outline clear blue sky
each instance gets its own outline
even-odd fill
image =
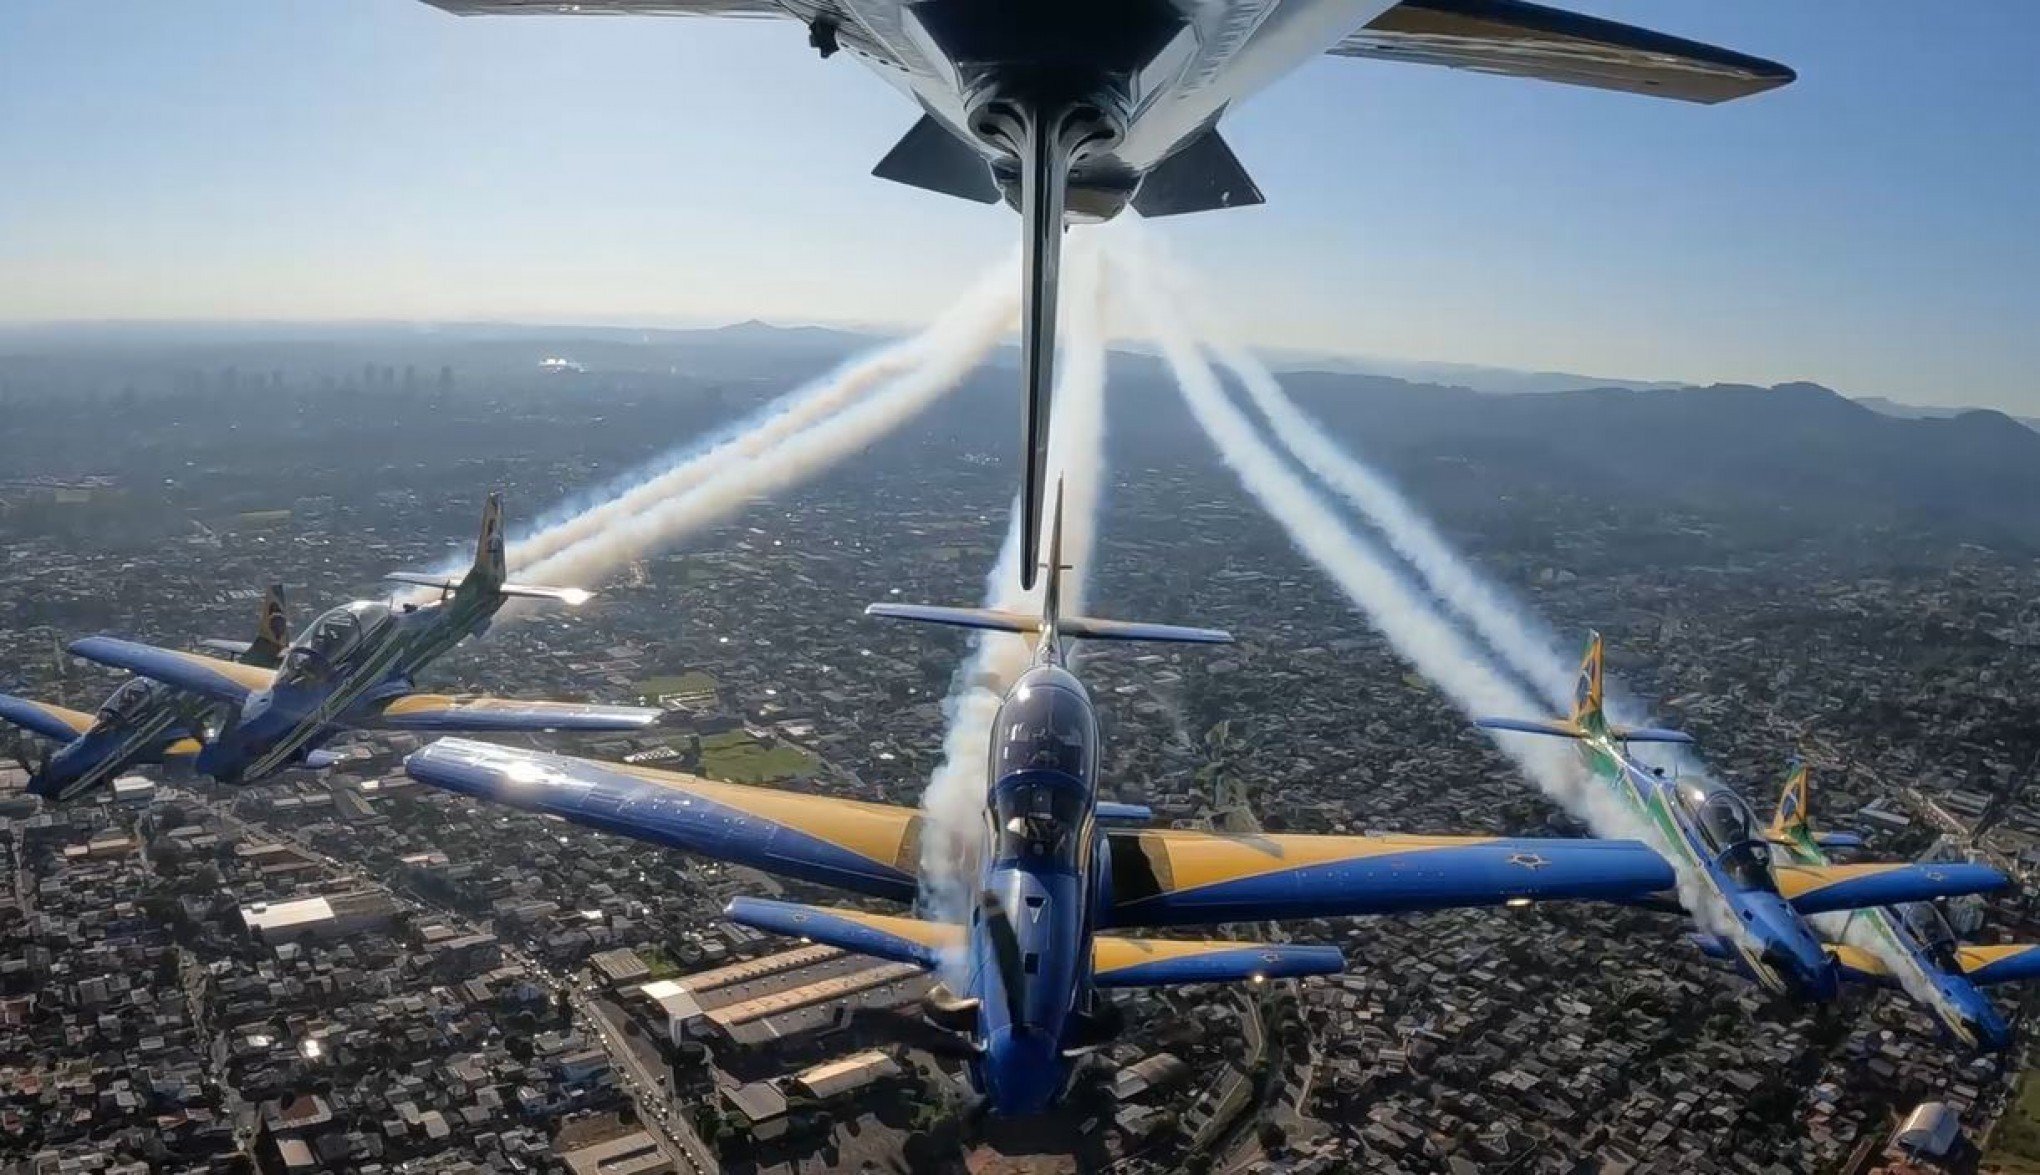
[[[744,319],[910,323],[927,315],[1014,239],[1011,214],[891,186],[866,174],[914,117],[904,100],[847,57],[817,61],[792,22],[449,17],[412,0],[23,0],[0,9],[0,321],[84,318],[385,318],[664,322]],[[2040,414],[2040,76],[2040,4],[1941,5],[1901,0],[1572,0],[1572,6],[1773,57],[1800,70],[1794,87],[1714,109],[1401,65],[1325,59],[1233,112],[1225,130],[1270,200],[1268,207],[1170,222],[1177,249],[1218,283],[1246,338],[1285,346],[1635,377],[1766,382],[1800,378],[1921,403],[1980,403]]]

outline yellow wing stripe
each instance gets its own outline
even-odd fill
[[[1870,976],[1889,979],[1894,974],[1879,957],[1870,952],[1853,946],[1836,944],[1826,948],[1843,967]]]
[[[963,927],[955,924],[929,921],[914,918],[866,913],[847,909],[829,908],[821,911],[829,916],[863,925],[886,934],[897,937],[935,951],[944,951],[963,942]]]
[[[1145,830],[1132,840],[1161,884],[1160,893],[1173,893],[1314,866],[1393,855],[1456,849],[1489,843],[1502,838],[1437,836],[1332,836],[1306,835],[1240,836],[1169,830]]]
[[[194,757],[200,753],[203,745],[195,738],[183,738],[170,743],[163,751],[164,756],[172,758],[189,757]]]
[[[95,724],[95,716],[64,707],[42,702],[28,702],[34,707],[53,719],[67,726],[76,734],[83,734]]]
[[[1773,872],[1781,895],[1789,902],[1834,886],[1910,867],[1903,863],[1882,863],[1876,864],[1832,865],[1774,865]]]
[[[161,650],[169,655],[179,658],[201,669],[218,674],[253,692],[265,691],[273,685],[276,675],[274,671],[234,661],[210,657],[200,654],[171,650]]]
[[[1233,952],[1258,948],[1261,944],[1223,940],[1190,940],[1136,939],[1101,936],[1093,939],[1093,971],[1104,973],[1148,963],[1223,952]]]
[[[1962,971],[1966,974],[1973,974],[1997,963],[2040,949],[2033,944],[2002,944],[1990,945],[1964,946],[1958,949],[1957,955]]]
[[[604,764],[606,768],[727,807],[823,841],[844,850],[911,874],[919,873],[919,811],[891,805],[719,782],[687,774],[625,764]]]

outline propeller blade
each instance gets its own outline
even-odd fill
[[[884,1036],[898,1043],[944,1059],[967,1061],[979,1059],[980,1051],[972,1042],[931,1024],[918,1016],[897,1009],[860,1007],[851,1011],[850,1020],[858,1027]]]
[[[984,891],[980,898],[983,919],[993,948],[994,961],[997,967],[1007,1006],[1009,1023],[1018,1024],[1022,1019],[1022,988],[1024,980],[1018,937],[1001,899],[991,891]]]

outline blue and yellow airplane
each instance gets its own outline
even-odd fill
[[[1691,743],[1690,736],[1672,730],[1613,726],[1604,715],[1603,642],[1594,632],[1578,674],[1572,717],[1556,721],[1483,717],[1476,724],[1488,729],[1575,739],[1587,768],[1617,796],[1630,816],[1653,833],[1653,844],[1677,870],[1681,883],[1675,901],[1693,917],[1712,952],[1731,960],[1766,990],[1808,1001],[1827,1001],[1837,995],[1842,977],[1834,956],[1806,920],[1809,915],[1996,890],[2011,884],[1997,869],[1970,864],[1923,867],[1906,864],[1836,865],[1777,861],[1763,827],[1742,795],[1720,782],[1671,779],[1631,757],[1630,743]]]
[[[1860,910],[1847,914],[1845,923],[1822,919],[1814,924],[1830,942],[1844,981],[1901,990],[1922,1004],[1951,1039],[1966,1047],[1983,1051],[2003,1051],[2015,1039],[2010,1025],[1980,988],[1991,985],[2040,978],[2040,944],[1963,945],[1934,904],[1922,901]],[[1806,766],[1798,763],[1789,773],[1767,837],[1784,860],[1798,866],[1823,867],[1829,865],[1828,849],[1860,847],[1860,840],[1847,834],[1815,833],[1809,825],[1810,797]],[[1949,866],[1927,863],[1930,870]]]
[[[577,605],[590,596],[582,589],[507,584],[500,499],[492,493],[485,508],[480,543],[472,568],[461,578],[403,573],[388,576],[393,581],[439,589],[440,600],[425,604],[355,601],[325,613],[283,651],[277,670],[103,636],[82,639],[68,646],[74,654],[148,677],[225,707],[226,717],[217,729],[206,732],[194,763],[197,770],[225,783],[252,782],[308,760],[324,742],[349,729],[413,731],[616,731],[640,728],[660,717],[656,709],[419,693],[413,675],[464,639],[485,631],[498,610],[512,597],[539,598]]]
[[[1131,986],[1257,981],[1340,971],[1344,961],[1335,946],[1139,937],[1130,929],[1388,913],[1569,898],[1627,900],[1672,885],[1671,870],[1640,842],[1443,836],[1241,835],[1147,827],[1148,809],[1098,801],[1099,729],[1091,698],[1065,662],[1065,639],[1218,643],[1232,639],[1220,631],[1059,615],[1060,545],[1058,506],[1039,616],[986,609],[873,604],[869,614],[1035,637],[1035,661],[1007,693],[993,726],[985,808],[974,829],[946,830],[913,808],[721,783],[683,774],[517,750],[469,740],[442,740],[410,757],[406,769],[420,782],[866,897],[906,903],[933,896],[952,872],[923,876],[923,838],[957,834],[974,843],[973,862],[959,863],[955,922],[738,897],[725,912],[735,922],[943,973],[923,1011],[962,1053],[987,1110],[1004,1115],[1038,1114],[1059,1100],[1077,1058],[1109,1041],[1118,1021],[1106,990]]]
[[[22,754],[23,765],[31,772],[29,792],[55,804],[70,801],[137,765],[169,763],[188,766],[202,748],[196,736],[202,724],[204,704],[160,682],[138,677],[121,684],[93,714],[10,695],[0,695],[0,718],[62,745],[33,764]],[[206,639],[200,646],[233,654],[240,663],[258,667],[275,667],[288,640],[282,587],[272,584],[263,597],[255,640],[244,642]]]

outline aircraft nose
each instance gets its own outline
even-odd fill
[[[1050,1109],[1061,1089],[1063,1076],[1063,1061],[1054,1041],[1044,1034],[1023,1029],[1005,1028],[997,1031],[988,1039],[981,1066],[987,1098],[994,1112],[1006,1117],[1039,1115]]]
[[[68,746],[54,753],[28,783],[28,792],[48,801],[59,802],[70,798],[89,766],[75,750],[73,746]]]
[[[1833,960],[1807,930],[1796,914],[1782,908],[1764,911],[1764,916],[1754,920],[1754,929],[1765,939],[1761,957],[1786,983],[1795,997],[1806,1002],[1828,1002],[1838,997],[1840,989],[1840,972]]]
[[[1984,1052],[1999,1052],[2008,1049],[2013,1042],[2013,1035],[2009,1025],[1988,998],[1979,991],[1972,990],[1956,1001],[1957,1015],[1972,1037],[1974,1048]]]

